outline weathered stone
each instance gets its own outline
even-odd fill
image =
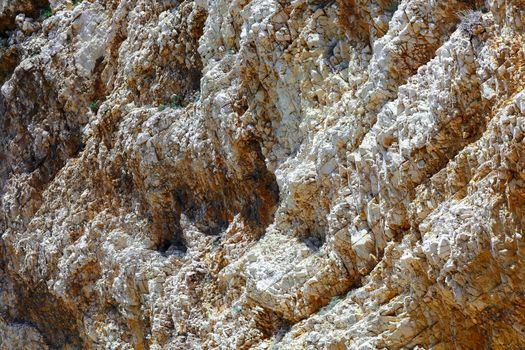
[[[524,1],[339,0],[335,1],[220,0],[176,1],[127,0],[53,1],[0,0],[0,349],[376,349],[525,348],[524,226],[525,212],[525,82]]]

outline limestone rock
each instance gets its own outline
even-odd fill
[[[525,347],[525,232],[525,1],[319,0],[74,0],[0,0],[0,349],[481,349],[516,349]]]

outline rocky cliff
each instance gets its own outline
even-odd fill
[[[525,347],[525,0],[48,0],[0,0],[0,349],[16,349],[517,349]]]

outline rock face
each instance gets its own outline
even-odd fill
[[[0,349],[456,349],[517,349],[525,346],[525,0],[292,0],[0,0]]]

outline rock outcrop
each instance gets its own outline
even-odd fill
[[[0,0],[0,349],[484,349],[519,349],[525,346],[525,0],[232,0]]]

